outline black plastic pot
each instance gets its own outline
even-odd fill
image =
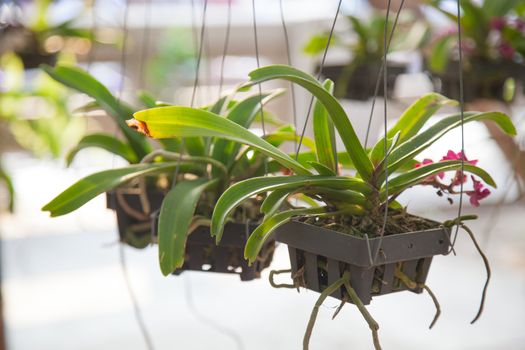
[[[345,95],[336,97],[364,101],[374,96],[376,82],[380,69],[380,64],[369,64],[359,66],[355,69],[349,78]],[[406,65],[389,62],[387,70],[387,95],[389,98],[392,96],[396,79],[401,74],[405,73],[407,69]],[[324,66],[320,74],[325,78],[333,80],[336,84],[340,83],[340,78],[346,66],[344,65],[335,65],[331,66]],[[378,91],[378,97],[384,97],[384,92],[381,79]]]
[[[384,236],[375,264],[371,264],[371,260],[368,245],[373,255],[380,243],[380,238],[369,239],[368,244],[366,239],[348,235],[335,231],[297,221],[293,221],[280,227],[276,232],[275,240],[288,245],[292,272],[292,276],[302,275],[302,285],[310,290],[321,292],[329,285],[341,278],[345,271],[350,271],[350,282],[363,304],[369,304],[372,297],[405,290],[409,290],[394,274],[397,266],[412,280],[418,283],[425,283],[433,255],[447,254],[449,246],[448,232],[443,228]],[[331,295],[341,300],[344,294],[342,287]],[[421,293],[422,289],[410,289],[410,291]]]
[[[470,69],[463,71],[463,96],[465,102],[469,102],[479,99],[493,99],[501,101],[505,101],[504,94],[506,80],[513,77],[517,83],[523,83],[525,80],[525,66],[511,62],[500,62],[478,61],[473,63]],[[447,97],[458,100],[460,99],[460,95],[459,66],[458,62],[451,62],[443,73],[432,73],[434,89]]]
[[[186,255],[184,265],[174,273],[177,275],[187,270],[239,274],[241,281],[249,281],[260,277],[260,271],[269,266],[272,260],[275,243],[272,239],[262,249],[258,260],[250,266],[244,258],[244,247],[249,236],[257,226],[256,224],[229,223],[225,225],[223,237],[219,245],[215,244],[215,239],[210,236],[209,227],[205,226],[199,226],[189,235],[186,244]],[[157,231],[158,213],[164,197],[164,193],[157,189],[147,191],[152,214],[139,219],[136,215],[130,215],[130,208],[139,213],[143,213],[143,209],[138,195],[129,193],[112,191],[107,193],[107,207],[116,211],[120,241],[137,248],[143,248],[156,241]]]

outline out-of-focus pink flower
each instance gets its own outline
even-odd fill
[[[509,44],[505,42],[503,42],[499,45],[498,49],[499,53],[503,58],[508,59],[513,59],[515,54],[515,51],[513,47]]]
[[[470,198],[470,202],[472,206],[477,207],[479,206],[479,201],[487,197],[491,194],[491,192],[488,188],[484,188],[484,186],[481,182],[481,181],[476,180],[472,175],[471,178],[473,182],[473,190],[471,191],[467,191],[466,193]]]
[[[490,25],[491,29],[497,30],[500,31],[505,27],[506,23],[505,18],[503,17],[493,17],[490,22]]]
[[[525,20],[518,18],[515,22],[516,29],[520,31],[521,31],[525,30]]]
[[[476,165],[478,161],[479,160],[468,160],[466,156],[464,156],[462,151],[455,153],[454,151],[450,150],[449,150],[445,156],[441,159],[441,161],[452,160],[459,160],[464,159],[464,161],[470,163],[468,164]]]

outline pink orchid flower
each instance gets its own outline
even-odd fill
[[[467,191],[466,194],[470,197],[470,201],[471,205],[475,207],[479,207],[479,201],[487,197],[491,194],[491,192],[488,188],[484,188],[484,186],[481,182],[481,181],[476,180],[473,176],[471,176],[472,182],[473,180],[474,187],[473,191]]]
[[[414,167],[417,168],[419,168],[426,165],[434,163],[431,159],[425,158],[422,162],[416,163]],[[423,182],[427,182],[431,183],[434,182],[436,176],[430,176]],[[436,175],[441,179],[443,179],[445,175],[443,172],[440,173]]]
[[[475,165],[477,164],[478,160],[468,160],[466,156],[464,156],[462,151],[456,153],[451,150],[449,150],[445,156],[441,159],[441,161],[452,160],[459,160],[463,159],[470,164]]]

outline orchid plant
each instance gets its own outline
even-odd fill
[[[401,116],[396,124],[369,150],[365,150],[358,139],[348,116],[337,99],[332,96],[333,84],[329,79],[322,84],[309,74],[288,66],[274,65],[251,71],[247,87],[267,81],[279,79],[287,80],[302,86],[315,96],[314,132],[316,145],[316,159],[307,164],[292,158],[242,127],[208,111],[172,106],[145,110],[135,113],[132,123],[142,125],[143,132],[154,138],[201,136],[224,138],[243,143],[270,157],[293,174],[288,176],[274,176],[256,177],[239,182],[228,188],[216,203],[211,222],[211,233],[219,243],[223,233],[224,225],[237,206],[255,195],[269,193],[261,206],[263,221],[250,237],[245,249],[245,257],[251,262],[255,261],[260,249],[276,228],[295,218],[309,216],[345,218],[349,216],[364,217],[381,220],[385,207],[396,208],[401,206],[394,200],[404,191],[419,184],[433,184],[444,190],[445,186],[434,180],[445,172],[465,172],[477,177],[475,184],[476,200],[487,193],[481,189],[481,181],[495,189],[496,184],[488,173],[473,163],[455,156],[436,163],[425,161],[418,165],[415,157],[447,133],[463,123],[485,120],[494,121],[506,134],[515,135],[516,130],[508,116],[499,112],[466,112],[463,119],[460,114],[451,115],[424,129],[431,116],[443,106],[456,103],[438,94],[428,94],[413,103]],[[335,142],[335,129],[339,133],[346,151],[344,155],[355,169],[355,175],[340,175]],[[300,193],[316,200],[306,207],[297,208],[289,204],[287,210],[281,210],[289,197]],[[381,235],[379,231],[367,233],[371,237]]]
[[[266,170],[274,171],[279,168],[274,164],[267,164],[266,157],[258,152],[253,152],[237,143],[208,135],[172,137],[160,140],[164,148],[154,149],[137,130],[147,134],[149,130],[141,123],[131,121],[126,125],[123,119],[132,115],[131,108],[117,99],[100,83],[78,68],[60,66],[45,69],[51,76],[67,85],[90,95],[96,100],[88,105],[89,109],[102,107],[114,117],[127,141],[122,141],[110,134],[95,134],[84,137],[68,156],[69,163],[81,149],[95,146],[108,150],[135,164],[122,168],[99,172],[78,181],[42,208],[53,216],[60,216],[75,210],[101,193],[124,186],[128,183],[139,187],[143,194],[147,189],[142,178],[149,175],[152,185],[160,187],[165,194],[158,218],[158,228],[159,260],[162,273],[168,275],[184,264],[186,237],[198,226],[209,224],[214,204],[223,192],[234,183],[243,179],[264,174]],[[253,95],[239,100],[235,99],[236,90],[221,97],[214,104],[200,108],[184,108],[188,118],[199,118],[201,112],[212,114],[240,129],[249,128],[252,123],[263,118],[262,107],[282,94],[282,90],[276,90]],[[298,141],[294,127],[283,123],[267,111],[264,115],[266,123],[276,128],[260,138],[246,131],[260,142],[275,149],[284,142]],[[261,197],[245,203],[235,216],[235,222],[243,222],[243,218],[256,222],[260,217],[259,210]],[[159,103],[143,94],[141,99],[155,110],[169,106],[165,103]],[[306,137],[306,145],[312,147],[313,141]]]
[[[522,63],[525,57],[525,22],[523,18],[525,7],[520,1],[511,0],[491,1],[484,1],[480,4],[471,0],[464,0],[460,2],[462,13],[459,17],[463,36],[461,46],[467,70],[477,62],[483,61],[487,62]],[[427,2],[453,22],[453,27],[438,35],[433,42],[428,56],[429,68],[433,71],[439,73],[443,72],[451,60],[457,60],[458,52],[458,35],[456,26],[457,15],[443,8],[441,0],[436,0]]]

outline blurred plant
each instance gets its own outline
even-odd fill
[[[393,15],[386,23],[386,16],[380,12],[374,12],[370,17],[364,20],[355,16],[346,16],[356,37],[350,36],[348,32],[337,32],[332,35],[331,45],[347,49],[351,55],[351,59],[346,65],[336,82],[334,95],[338,97],[343,96],[346,91],[352,74],[364,66],[375,65],[378,71],[384,54],[385,26],[387,26],[387,33],[391,33],[394,23]],[[390,45],[389,52],[405,50],[414,50],[423,45],[428,40],[429,31],[426,23],[414,17],[413,13],[400,14],[400,19]],[[326,49],[329,36],[327,32],[313,35],[304,48],[304,52],[310,55],[319,55]]]
[[[85,130],[85,124],[83,120],[73,117],[69,111],[70,94],[68,94],[66,89],[42,72],[30,75],[25,71],[21,59],[13,53],[7,53],[0,57],[0,74],[2,78],[2,84],[0,88],[0,119],[5,122],[15,141],[24,149],[39,157],[50,156],[57,159],[64,151],[79,140]],[[4,169],[2,178],[8,178]],[[14,200],[11,198],[11,209]]]
[[[0,28],[0,53],[15,52],[23,61],[25,68],[35,68],[42,63],[54,64],[56,59],[55,54],[66,49],[83,55],[90,49],[94,34],[89,29],[80,29],[74,25],[79,15],[58,24],[52,24],[49,20],[49,13],[53,0],[35,0],[31,5],[34,9],[34,18],[19,18],[20,14],[32,13],[27,7],[18,7],[16,1],[9,5],[3,5],[6,15],[1,19],[5,22]],[[89,2],[85,1],[83,11],[87,7]]]
[[[462,47],[465,69],[469,70],[477,62],[511,62],[523,64],[525,59],[525,4],[519,0],[502,0],[494,1],[486,0],[481,3],[470,0],[462,0],[460,3],[462,12],[460,18],[462,33]],[[428,56],[428,64],[431,71],[438,73],[445,71],[450,61],[458,61],[459,57],[458,47],[457,14],[444,9],[442,0],[432,0],[427,3],[443,14],[453,23],[450,28],[439,34],[432,42]]]

